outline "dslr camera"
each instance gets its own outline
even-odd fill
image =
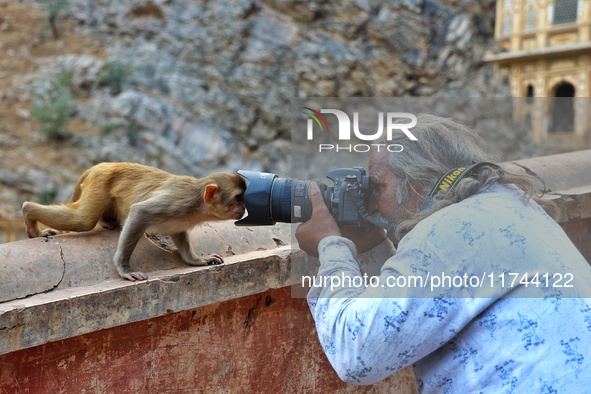
[[[290,178],[280,178],[276,174],[243,170],[239,170],[238,174],[244,178],[247,184],[244,199],[248,215],[234,224],[241,226],[273,225],[277,222],[294,223],[307,221],[312,215],[312,206],[309,196],[309,189],[310,181]],[[334,186],[330,187],[323,182],[317,182],[322,196],[329,211],[339,225],[346,226],[360,227],[366,225],[366,221],[373,222],[367,212],[366,207],[372,192],[369,179],[364,168],[360,167],[332,169],[325,176],[333,182]]]

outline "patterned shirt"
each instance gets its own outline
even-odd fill
[[[362,274],[354,243],[342,237],[327,237],[319,243],[320,269],[307,297],[322,347],[335,370],[344,381],[356,384],[373,384],[409,365],[413,365],[419,391],[425,393],[580,393],[591,391],[591,268],[560,227],[533,201],[524,203],[521,192],[498,184],[440,210],[423,220],[401,240],[395,255],[386,260],[376,277]]]

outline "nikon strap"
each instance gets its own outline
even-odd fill
[[[432,206],[434,197],[440,192],[445,193],[444,198],[459,182],[462,179],[473,170],[485,166],[489,166],[494,168],[498,168],[498,166],[492,163],[486,162],[480,162],[467,166],[457,167],[450,170],[440,177],[424,201],[421,207],[421,211],[427,209]]]

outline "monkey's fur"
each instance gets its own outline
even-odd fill
[[[145,231],[171,235],[183,261],[191,265],[221,264],[224,259],[217,254],[203,258],[196,256],[189,242],[188,231],[198,224],[208,221],[239,219],[245,214],[244,200],[245,182],[238,174],[216,173],[200,178],[176,175],[151,167],[133,163],[101,163],[87,170],[78,180],[69,204],[46,206],[26,201],[22,207],[27,234],[30,238],[58,234],[56,230],[81,232],[92,230],[98,222],[104,228],[113,229],[123,226],[114,258],[114,262],[121,277],[132,281],[148,279],[144,273],[131,271],[129,263],[130,257],[138,241]],[[40,222],[49,227],[40,232],[36,222]]]

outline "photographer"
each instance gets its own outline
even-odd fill
[[[342,285],[313,287],[307,297],[323,350],[342,380],[356,384],[373,384],[409,365],[413,365],[419,391],[426,393],[506,392],[527,393],[585,392],[591,384],[591,268],[560,227],[550,216],[557,210],[554,204],[534,197],[533,182],[527,177],[510,174],[493,164],[497,160],[482,150],[480,139],[473,131],[450,120],[421,114],[413,131],[418,140],[409,142],[404,136],[391,142],[405,145],[402,153],[376,152],[370,157],[368,171],[373,189],[369,212],[376,211],[396,229],[389,236],[397,244],[396,253],[385,261],[376,280],[380,286],[353,285],[362,281],[343,280],[363,276],[357,254],[371,249],[371,256],[379,256],[381,251],[394,252],[393,244],[376,227],[366,235],[338,226],[326,207],[315,183],[309,188],[314,212],[310,220],[300,225],[296,233],[300,248],[320,259],[319,278],[337,278]],[[418,274],[441,280],[448,276],[486,279],[486,286],[471,288],[472,283],[455,283],[443,292],[426,293],[425,288],[392,286],[404,282],[400,279]],[[426,196],[443,174],[449,170],[481,162],[452,187],[426,201]],[[569,293],[546,280],[540,293],[533,293],[531,280],[556,273],[571,273]],[[512,273],[519,275],[518,280],[507,280]]]

